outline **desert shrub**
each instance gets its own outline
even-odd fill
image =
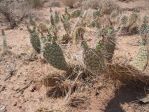
[[[26,2],[23,0],[19,1],[15,0],[4,0],[0,1],[0,12],[5,18],[9,23],[10,24],[10,28],[13,28],[17,26],[29,13],[29,8],[27,6]]]

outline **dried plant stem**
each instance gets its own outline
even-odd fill
[[[80,71],[72,84],[69,90],[67,95],[66,96],[64,100],[66,102],[68,101],[70,94],[71,96],[72,90],[72,89],[76,83],[79,78],[79,77],[82,73],[82,71]]]
[[[41,49],[40,54],[41,59],[44,59],[43,55],[44,51],[44,39],[42,38],[40,38]]]
[[[5,31],[4,30],[0,31],[2,32],[2,36],[3,44],[2,42],[3,46],[3,52],[1,53],[5,54],[8,50],[7,42],[7,38],[5,34]]]

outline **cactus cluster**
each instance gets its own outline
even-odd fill
[[[113,27],[106,27],[101,30],[102,41],[101,39],[102,48],[101,48],[103,55],[105,58],[107,62],[111,62],[113,57],[116,45],[116,35]]]
[[[85,41],[83,36],[85,35],[81,34],[80,36],[82,40],[81,47],[82,45],[83,51],[83,58],[86,69],[90,72],[95,75],[100,74],[105,68],[105,63],[104,58],[102,54],[103,53],[99,51],[101,50],[98,50],[90,48],[89,47],[87,44],[87,42]]]
[[[143,22],[141,26],[139,32],[140,30],[140,35],[142,39],[142,43],[147,44],[149,36],[149,30],[148,17],[146,15],[143,19]]]
[[[65,9],[65,13],[61,15],[60,15],[56,12],[51,14],[51,21],[50,28],[42,24],[41,24],[37,26],[33,21],[32,24],[33,28],[28,27],[28,31],[30,32],[31,42],[34,49],[39,53],[43,52],[43,56],[48,63],[54,67],[60,70],[63,70],[70,74],[74,71],[71,69],[75,66],[70,66],[67,62],[65,58],[64,53],[61,47],[60,46],[57,38],[59,38],[58,33],[57,35],[58,30],[57,25],[60,21],[59,20],[60,18],[63,25],[63,27],[66,33],[63,36],[64,41],[67,43],[71,41],[68,39],[74,39],[75,44],[80,44],[83,49],[83,53],[82,55],[85,68],[85,70],[91,73],[96,75],[102,73],[107,68],[109,64],[112,64],[113,57],[116,46],[116,41],[117,31],[113,25],[115,24],[109,24],[103,25],[99,27],[98,28],[96,24],[96,29],[98,30],[100,38],[98,38],[99,40],[96,45],[96,48],[90,48],[87,43],[85,35],[85,29],[84,25],[80,24],[72,31],[71,25],[70,24],[72,16],[68,11],[68,9]],[[137,55],[128,65],[132,67],[139,71],[144,71],[146,68],[148,61],[148,49],[147,47],[149,30],[148,19],[147,17],[144,17],[144,19],[139,31],[140,31],[140,35],[142,38],[142,44],[140,45],[140,49]],[[135,28],[138,32],[138,21],[139,17],[136,13],[132,13],[129,17],[125,16],[121,17],[120,20],[120,29],[123,30],[123,29],[128,33],[132,33]],[[101,15],[99,10],[98,10],[93,13],[93,17],[95,21],[95,25],[99,19]],[[109,16],[108,17],[109,23],[111,22],[112,18],[118,18],[120,13],[116,11]],[[73,12],[74,15],[79,13],[80,16],[80,12]],[[75,35],[71,36],[73,31]]]
[[[143,22],[143,23],[140,28],[140,35],[142,40],[139,51],[137,55],[130,64],[134,67],[141,71],[144,71],[146,68],[148,63],[149,55],[148,43],[149,33],[149,25],[147,21],[148,18],[145,16]]]
[[[121,29],[121,34],[125,35],[129,35],[138,34],[139,32],[139,24],[138,26],[139,17],[137,13],[133,12],[132,15],[131,13],[129,17],[124,15],[121,19],[120,23],[121,21],[120,25]]]

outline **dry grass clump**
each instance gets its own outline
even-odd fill
[[[74,93],[78,86],[76,85],[78,84],[73,85],[72,86],[71,81],[66,80],[61,83],[57,85],[56,85],[48,90],[47,92],[47,96],[50,97],[56,98],[63,97],[67,95],[70,89],[71,89],[71,93],[72,95],[73,91]]]
[[[73,108],[87,108],[88,104],[89,104],[88,99],[86,96],[78,94],[74,94],[71,98],[68,103],[69,106]]]
[[[46,76],[46,77],[42,79],[42,84],[46,87],[53,87],[63,82],[61,81],[64,81],[64,77],[63,77],[59,75],[50,75]]]
[[[70,95],[71,94],[78,88],[78,84],[80,83],[75,82],[77,83],[73,84],[73,81],[67,79],[67,77],[64,77],[60,75],[48,75],[47,77],[43,78],[41,82],[42,84],[43,85],[48,89],[46,95],[47,93],[48,98],[49,97],[57,98],[66,96],[70,91],[71,89],[71,91]]]

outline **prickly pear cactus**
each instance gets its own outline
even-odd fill
[[[48,62],[49,63],[54,67],[61,70],[67,70],[68,66],[66,61],[65,60],[62,49],[61,48],[55,41],[47,43],[46,42],[44,49],[43,55],[44,57]]]
[[[143,23],[140,28],[140,33],[141,37],[146,38],[149,34],[149,25],[147,19],[149,18],[145,16],[143,22]]]
[[[30,41],[32,45],[32,46],[37,53],[40,53],[40,48],[41,48],[39,36],[38,32],[37,32],[35,27],[32,28],[34,29],[32,29],[28,27],[27,27],[30,34]]]
[[[129,31],[128,25],[129,21],[128,23],[129,20],[127,16],[125,15],[121,17],[120,20],[120,25],[119,23],[120,30],[120,34],[124,35],[128,33]]]
[[[62,15],[64,20],[69,21],[71,18],[71,14],[69,13],[67,8],[65,8],[65,13]]]
[[[76,10],[71,13],[71,18],[76,18],[80,16],[81,14],[81,10]]]
[[[50,13],[51,13],[50,17],[50,21],[52,26],[56,26],[60,21],[60,17],[58,12],[57,11],[53,12],[51,8]]]
[[[148,36],[149,32],[149,26],[146,20],[147,19],[145,16],[143,23],[140,28],[140,34],[142,41],[142,43],[141,43],[139,51],[137,55],[130,64],[131,65],[137,69],[141,71],[144,71],[145,70],[148,63],[149,55],[148,44],[148,40],[149,34]]]
[[[98,52],[94,49],[88,48],[86,42],[84,42],[86,41],[82,42],[83,50],[84,48],[83,55],[84,63],[86,67],[87,70],[93,74],[96,75],[99,73],[101,73],[104,69],[105,67],[104,58],[102,54],[103,53]]]
[[[141,71],[144,71],[145,70],[148,63],[148,59],[149,53],[147,47],[148,46],[142,45],[139,50],[138,54],[137,55],[130,63],[130,65],[137,69]]]
[[[55,21],[53,15],[51,14],[50,18],[50,22],[52,26],[55,26]]]
[[[77,29],[76,27],[75,35],[73,39],[73,42],[75,45],[78,44],[81,36],[84,35],[85,31],[82,27],[78,27]]]
[[[101,16],[101,10],[99,9],[93,12],[93,18],[95,19]]]
[[[116,45],[116,41],[114,29],[111,27],[106,27],[108,28],[103,28],[101,36],[102,36],[101,44],[102,46],[101,50],[103,55],[105,58],[107,62],[111,62],[113,57]]]
[[[68,19],[63,16],[62,15],[61,20],[63,24],[64,29],[68,35],[69,34],[71,33],[71,28],[70,24],[69,19]]]
[[[121,19],[121,21],[120,21],[122,26],[125,27],[126,27],[126,26],[128,22],[128,17],[124,15]]]
[[[81,39],[82,40],[81,45],[83,49],[83,59],[86,69],[93,74],[96,75],[100,73],[104,70],[105,66],[105,63],[103,55],[100,51],[98,51],[95,49],[89,48],[86,41],[85,41],[83,37],[84,35],[84,31],[80,32],[80,35],[79,35]]]
[[[54,19],[56,24],[58,24],[60,21],[59,13],[56,11],[54,15]]]

